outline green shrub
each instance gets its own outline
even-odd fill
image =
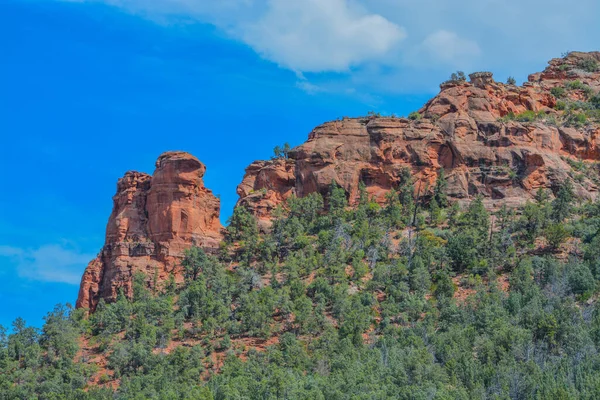
[[[590,58],[586,58],[581,60],[576,64],[578,68],[588,72],[595,72],[599,69],[598,64],[594,59]]]
[[[516,115],[512,112],[510,112],[506,115],[498,120],[502,122],[512,121],[510,120],[521,122],[533,122],[542,118],[547,115],[541,111],[536,113],[536,111],[528,110]]]
[[[408,118],[411,120],[420,120],[422,117],[420,113],[416,111],[409,113]]]
[[[585,113],[573,113],[569,114],[566,121],[566,125],[575,126],[582,126],[586,124],[587,122],[587,117]]]
[[[510,121],[515,120],[516,115],[515,115],[512,111],[510,112],[504,116],[498,119],[501,122],[506,122]]]
[[[588,267],[583,263],[574,262],[568,266],[568,281],[570,286],[573,293],[580,295],[586,292],[593,290],[595,286],[595,282],[594,277]]]
[[[440,118],[440,115],[438,114],[427,114],[429,115],[425,115],[425,117],[429,118],[433,123],[437,122]]]
[[[569,110],[588,110],[592,108],[591,104],[587,102],[581,101],[572,101],[574,102],[569,102],[568,107]]]
[[[565,88],[569,90],[583,90],[587,85],[583,83],[579,80],[574,80],[576,81],[569,81],[565,83]]]
[[[546,118],[547,116],[543,111],[537,112],[530,110],[528,110],[516,115],[512,112],[510,112],[504,116],[499,119],[500,122],[506,122],[511,120],[521,122],[533,122],[542,118]],[[552,121],[551,119],[548,120]]]
[[[550,115],[546,115],[544,118],[544,122],[549,125],[558,126],[558,121],[555,115],[551,114]]]
[[[546,238],[550,246],[554,249],[558,249],[563,242],[569,237],[569,232],[563,224],[559,222],[560,223],[554,223],[548,226],[545,233]]]
[[[555,87],[550,90],[550,91],[553,96],[557,98],[560,98],[564,96],[566,91],[565,90],[563,87]]]
[[[600,93],[598,93],[590,98],[589,101],[589,102],[593,108],[598,109],[600,109]]]
[[[542,114],[531,110],[528,110],[524,112],[519,114],[515,117],[515,120],[519,122],[532,122],[539,118]]]
[[[516,85],[516,79],[514,77],[510,76],[507,79],[507,84],[510,85]]]

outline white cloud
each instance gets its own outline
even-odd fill
[[[309,94],[315,94],[326,91],[322,88],[316,85],[312,84],[305,79],[301,79],[296,82],[296,87],[297,87],[302,90]]]
[[[88,262],[93,259],[95,255],[82,253],[72,248],[60,245],[52,244],[42,246],[36,249],[25,249],[9,246],[0,246],[0,257],[8,258],[16,267],[20,276],[34,280],[52,282],[59,282],[77,285],[80,281],[84,269]]]
[[[354,7],[346,0],[306,0],[300,1],[278,0],[270,0],[268,11],[257,21],[241,29],[241,38],[264,57],[290,69],[306,72],[335,71],[344,71],[353,66],[378,58],[387,53],[407,35],[402,28],[379,15],[368,13],[358,7]]]
[[[72,2],[101,2],[127,10],[160,23],[179,22],[189,19],[212,23],[221,28],[235,38],[244,42],[265,58],[291,70],[302,72],[347,71],[352,67],[376,59],[389,53],[406,35],[403,28],[391,22],[381,15],[370,13],[357,2],[346,0],[223,0],[214,1],[198,0],[64,0]]]
[[[444,30],[439,30],[432,33],[426,37],[422,44],[423,49],[431,59],[454,65],[460,65],[461,61],[465,59],[472,59],[480,55],[481,51],[478,45],[475,41],[470,40],[459,37],[456,33]]]
[[[597,0],[572,0],[566,8],[563,0],[458,0],[451,2],[444,0],[108,0],[64,0],[83,2],[103,2],[162,24],[199,22],[213,24],[234,39],[245,43],[263,57],[293,71],[305,73],[306,79],[297,85],[304,90],[318,87],[320,92],[331,92],[331,86],[356,89],[357,94],[372,90],[383,92],[422,91],[434,88],[456,68],[467,71],[488,70],[495,72],[497,77],[512,75],[524,80],[529,73],[541,70],[547,60],[569,50],[593,50],[598,47],[600,4]],[[335,72],[337,76],[331,85],[332,76],[322,72]]]

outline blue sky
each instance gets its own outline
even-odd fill
[[[405,115],[418,108],[437,91],[437,84],[455,70],[491,70],[503,81],[509,74],[524,82],[528,73],[543,69],[547,60],[567,50],[592,50],[600,31],[596,20],[600,10],[593,0],[576,1],[567,11],[557,1],[454,1],[428,0],[417,2],[393,0],[307,0],[300,3],[282,0],[223,0],[216,2],[197,0],[16,1],[0,0],[0,132],[2,136],[0,188],[0,324],[7,325],[18,315],[38,326],[55,303],[75,302],[79,278],[87,263],[101,247],[117,179],[127,170],[153,171],[156,156],[167,150],[187,150],[207,164],[206,185],[221,196],[224,222],[238,199],[234,191],[250,161],[268,158],[274,146],[282,143],[301,144],[314,126],[337,117],[364,115],[370,110]]]

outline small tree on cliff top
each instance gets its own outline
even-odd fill
[[[466,77],[464,72],[462,71],[457,71],[453,73],[452,73],[450,77],[450,80],[455,81],[466,81]]]
[[[286,142],[282,147],[278,145],[273,149],[274,154],[273,157],[275,159],[281,158],[288,159],[291,148],[290,144]]]

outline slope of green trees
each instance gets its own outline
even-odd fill
[[[261,234],[253,217],[243,208],[235,209],[219,254],[210,255],[198,248],[189,249],[183,262],[186,283],[179,288],[171,281],[157,284],[141,275],[135,276],[132,300],[122,295],[111,305],[102,301],[89,319],[83,311],[60,305],[47,315],[42,330],[27,326],[23,320],[16,320],[11,330],[0,328],[0,399],[551,399],[599,399],[600,388],[600,306],[597,300],[600,275],[600,202],[578,202],[568,181],[550,193],[541,191],[521,209],[488,212],[480,197],[462,207],[447,200],[443,173],[430,200],[415,202],[410,174],[407,170],[400,185],[389,193],[383,207],[372,200],[362,185],[359,204],[349,209],[345,191],[334,183],[325,199],[318,194],[292,199],[277,211],[271,233]],[[89,360],[90,355],[79,350],[84,339],[107,361],[105,373]],[[248,338],[264,346],[247,346]]]

